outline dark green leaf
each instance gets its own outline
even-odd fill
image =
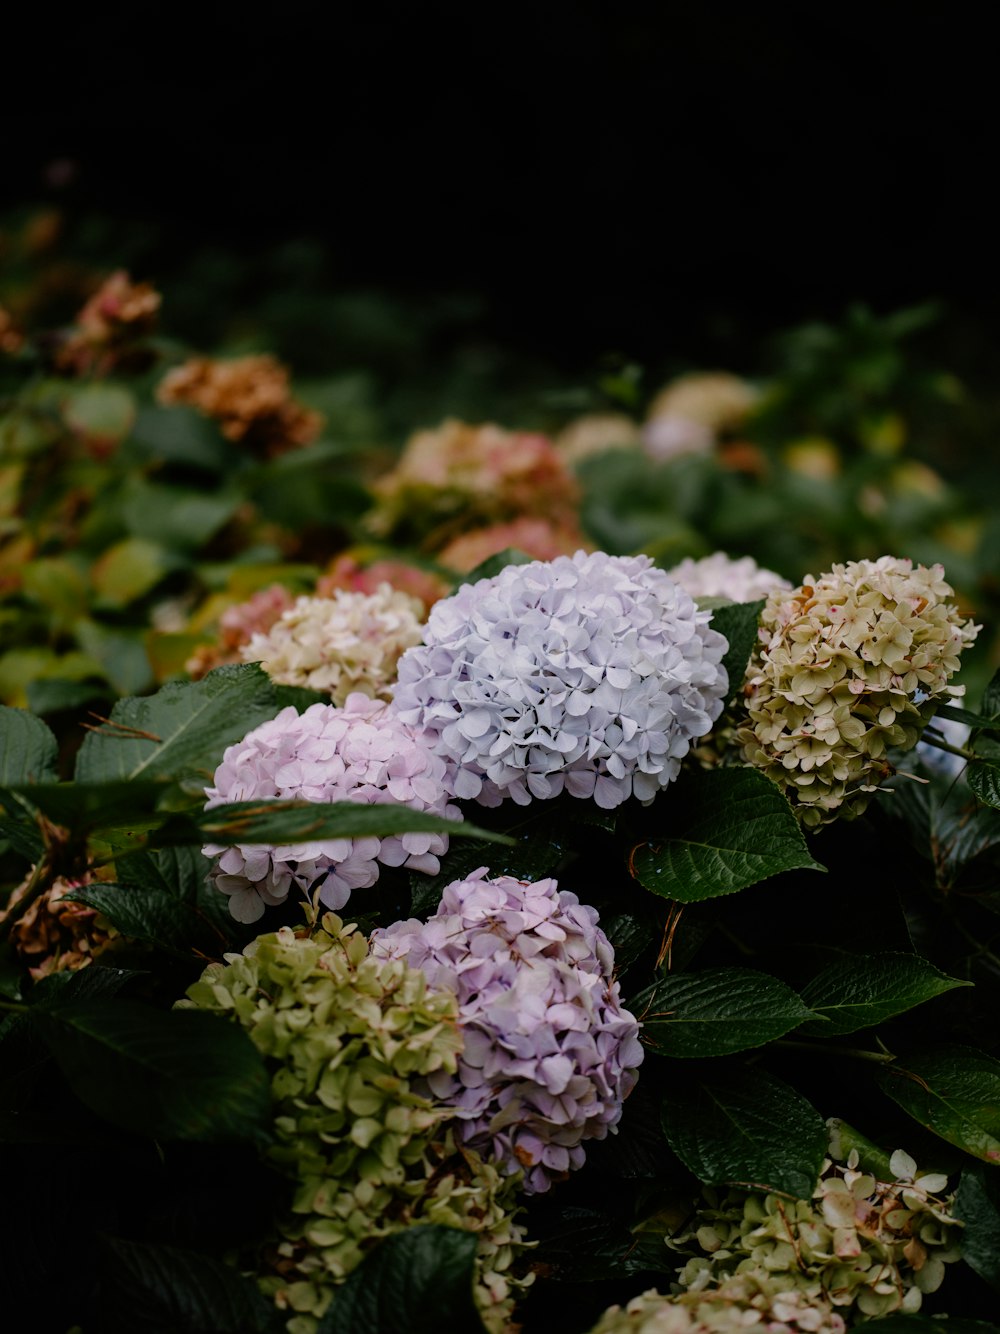
[[[1000,716],[1000,670],[997,670],[984,690],[981,702],[981,715],[995,719]]]
[[[970,787],[976,796],[985,804],[995,809],[1000,809],[1000,764],[993,760],[980,759],[969,763],[966,769],[966,776]]]
[[[853,1149],[858,1152],[858,1160],[862,1170],[875,1176],[877,1180],[887,1182],[896,1179],[891,1167],[891,1155],[881,1148],[840,1118],[830,1118],[827,1123],[830,1134],[830,1156],[845,1163]]]
[[[254,1282],[231,1267],[198,1252],[105,1237],[100,1305],[101,1327],[108,1334],[128,1334],[141,1329],[146,1334],[275,1334],[284,1328],[273,1307],[258,1290]]]
[[[247,1140],[266,1135],[270,1122],[269,1080],[261,1057],[244,1030],[214,1015],[191,1010],[159,1011],[131,1001],[90,1001],[32,1012],[32,1019],[77,1096],[102,1118],[136,1134],[160,1139]]]
[[[947,1046],[916,1054],[906,1062],[878,1072],[877,1079],[884,1092],[920,1123],[950,1143],[991,1164],[1000,1165],[1000,1062],[972,1048],[961,1046]]]
[[[276,714],[272,682],[256,663],[220,667],[198,682],[170,682],[150,698],[130,698],[119,701],[113,708],[110,720],[85,738],[77,759],[76,778],[79,782],[101,782],[119,779],[167,779],[196,778],[207,783],[221,760],[224,749]]]
[[[738,696],[741,692],[748,662],[757,639],[759,618],[766,601],[762,599],[754,602],[721,605],[712,611],[711,627],[725,636],[729,646],[723,660],[729,683],[728,700]]]
[[[74,632],[82,648],[97,662],[116,692],[123,694],[137,694],[150,688],[154,681],[153,671],[145,648],[145,632],[138,629],[122,629],[111,627],[100,622],[81,618],[74,623]]]
[[[122,515],[131,534],[167,547],[183,550],[198,548],[210,539],[234,513],[240,503],[240,494],[220,489],[200,490],[165,485],[136,478],[130,481],[122,501]]]
[[[677,1058],[717,1057],[767,1044],[799,1026],[812,1012],[789,986],[770,975],[750,969],[724,968],[701,972],[669,974],[630,1000],[630,1007],[642,1020],[642,1043],[660,1054]]]
[[[242,844],[295,843],[309,840],[374,836],[380,837],[407,832],[435,832],[505,844],[513,842],[506,835],[482,829],[470,823],[448,819],[412,809],[405,804],[384,802],[371,805],[351,802],[331,803],[258,801],[222,804],[206,811],[173,815],[151,835],[150,846],[161,847],[209,841],[220,844]]]
[[[80,887],[67,897],[95,908],[124,936],[188,957],[195,953],[218,953],[227,943],[226,937],[193,905],[182,901],[167,891],[148,888],[142,890],[129,888],[122,884],[92,883]]]
[[[29,785],[17,789],[17,795],[24,802],[29,803],[53,822],[78,832],[127,830],[144,827],[157,822],[156,805],[164,791],[164,784],[153,781],[114,781],[105,783],[61,783]]]
[[[631,868],[638,881],[654,893],[679,902],[689,903],[736,892],[788,869],[825,869],[810,856],[803,834],[781,790],[760,773],[745,767],[690,772],[683,781],[683,810],[671,818],[671,829],[681,827],[683,832],[641,844],[632,853]]]
[[[810,1103],[784,1082],[759,1069],[723,1068],[692,1077],[687,1068],[679,1067],[675,1085],[661,1106],[662,1126],[671,1149],[704,1184],[734,1184],[778,1192],[797,1198],[811,1198],[827,1148],[828,1132],[822,1117]]]
[[[40,678],[27,685],[27,696],[30,707],[37,714],[42,715],[80,709],[85,705],[107,698],[110,692],[109,686],[99,681],[79,681],[60,678]]]
[[[333,1302],[320,1323],[317,1334],[437,1334],[444,1329],[450,1334],[484,1334],[484,1327],[473,1302],[472,1279],[477,1243],[476,1234],[437,1225],[416,1225],[384,1239],[336,1293]]]
[[[49,728],[39,719],[25,710],[0,705],[0,785],[7,786],[50,781],[56,779],[57,742]]]
[[[94,963],[88,967],[73,971],[56,972],[42,978],[32,987],[31,1000],[33,1006],[49,1009],[66,1004],[75,1005],[90,1001],[107,999],[115,995],[134,978],[144,975],[141,971],[114,967]]]
[[[183,406],[147,406],[141,408],[131,434],[131,444],[140,452],[155,460],[192,466],[215,472],[223,471],[240,461],[238,451],[223,438],[216,423],[194,409]]]
[[[980,1164],[973,1164],[963,1170],[954,1204],[953,1214],[966,1225],[962,1233],[962,1255],[971,1268],[993,1287],[1000,1290],[1000,1175]]]
[[[847,1034],[879,1023],[957,987],[968,986],[972,983],[948,976],[917,955],[887,952],[869,956],[850,956],[837,960],[812,979],[802,990],[802,1000],[817,1014],[825,1017],[826,1022],[804,1024],[803,1033],[820,1037]]]
[[[993,731],[1000,730],[1000,717],[976,713],[958,706],[950,705],[938,705],[934,717],[941,717],[962,723],[973,729],[987,729]]]

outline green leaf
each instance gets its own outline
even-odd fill
[[[449,819],[414,810],[405,804],[387,801],[370,805],[352,802],[318,803],[303,801],[258,801],[222,804],[206,811],[173,815],[151,836],[150,846],[159,847],[209,841],[216,843],[246,845],[276,843],[296,843],[309,840],[373,836],[381,837],[408,832],[435,832],[505,844],[514,842],[507,835],[482,829],[468,822]]]
[[[722,663],[728,673],[730,700],[740,694],[750,657],[757,638],[759,618],[766,600],[762,600],[746,603],[728,604],[715,608],[712,613],[711,627],[726,636],[729,646]]]
[[[941,717],[962,723],[973,729],[985,729],[993,731],[1000,731],[1000,717],[977,713],[954,705],[939,705],[935,712],[934,717]]]
[[[1000,809],[1000,763],[990,759],[982,758],[968,764],[965,772],[969,786],[973,792],[984,804],[996,809]]]
[[[47,725],[26,710],[0,706],[0,785],[7,786],[50,781],[56,778],[57,741]]]
[[[156,806],[165,789],[164,783],[149,781],[120,781],[103,783],[74,783],[32,784],[12,789],[22,803],[29,804],[54,822],[78,833],[90,833],[99,829],[104,832],[141,828],[158,822],[155,812]]]
[[[128,1334],[141,1328],[146,1334],[275,1334],[283,1328],[274,1308],[259,1291],[254,1281],[229,1266],[200,1253],[172,1247],[105,1237],[100,1305],[100,1328],[110,1334]]]
[[[977,1163],[963,1169],[953,1208],[954,1216],[965,1224],[961,1240],[963,1258],[975,1272],[995,1289],[1000,1290],[1000,1179],[997,1174]]]
[[[445,1329],[451,1334],[485,1334],[472,1297],[473,1268],[477,1247],[476,1234],[438,1225],[416,1225],[386,1238],[350,1276],[337,1292],[318,1329],[316,1334],[436,1334]]]
[[[127,698],[115,704],[109,721],[86,737],[76,760],[76,780],[90,783],[121,779],[196,779],[206,784],[222,758],[223,751],[276,713],[272,684],[257,663],[220,667],[198,682],[171,682],[149,698]]]
[[[96,381],[79,386],[74,386],[67,396],[63,409],[63,415],[67,425],[86,438],[113,444],[123,439],[135,421],[136,405],[133,395],[121,385]]]
[[[32,1011],[32,1019],[78,1098],[104,1119],[133,1133],[157,1139],[207,1140],[212,1142],[259,1139],[269,1131],[271,1112],[269,1081],[263,1061],[246,1032],[217,1016],[193,1010],[159,1011],[132,1001],[91,1001]]]
[[[141,408],[131,435],[131,443],[135,451],[155,460],[199,468],[212,472],[232,471],[242,462],[238,449],[223,437],[216,423],[193,408],[180,405],[167,407],[149,405]]]
[[[971,986],[970,982],[950,977],[919,956],[905,953],[886,952],[875,955],[845,957],[834,962],[812,979],[802,990],[802,999],[811,1010],[825,1018],[826,1022],[804,1024],[802,1032],[819,1037],[847,1034],[875,1025],[957,987]]]
[[[177,563],[176,559],[163,547],[144,538],[130,537],[114,544],[93,564],[91,575],[93,584],[101,603],[106,607],[118,609],[125,607],[154,588]]]
[[[181,901],[165,889],[131,889],[120,883],[91,883],[77,889],[65,897],[88,905],[100,911],[115,928],[128,938],[151,944],[166,951],[189,957],[197,953],[217,953],[228,943],[226,939],[196,906]]]
[[[218,489],[209,491],[156,484],[135,478],[128,487],[122,503],[122,515],[131,535],[173,549],[194,550],[202,546],[230,519],[240,503],[239,493]]]
[[[790,986],[767,974],[744,968],[723,968],[699,972],[667,975],[629,1001],[629,1008],[642,1019],[642,1043],[660,1054],[676,1058],[717,1057],[765,1045],[802,1024],[812,1013]]]
[[[786,1194],[796,1198],[811,1198],[827,1148],[828,1134],[824,1119],[804,1097],[779,1079],[759,1069],[723,1068],[692,1078],[687,1068],[680,1068],[676,1082],[661,1106],[661,1121],[670,1148],[704,1184],[734,1184]]]
[[[906,1068],[898,1065],[879,1071],[876,1077],[883,1091],[918,1122],[953,1145],[991,1164],[1000,1165],[1000,1061],[969,1047],[949,1046],[927,1050],[907,1060]]]
[[[765,776],[750,768],[727,768],[707,771],[693,771],[686,775],[670,815],[670,827],[684,832],[638,845],[631,857],[631,871],[644,887],[663,897],[688,903],[734,893],[788,869],[825,869],[811,857],[803,835],[784,795]]]
[[[120,629],[108,626],[97,621],[81,618],[74,623],[74,632],[81,646],[100,668],[117,693],[135,694],[147,689],[153,684],[153,672],[145,646],[143,632],[137,629]]]

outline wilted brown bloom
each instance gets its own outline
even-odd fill
[[[59,879],[37,898],[11,928],[10,938],[15,951],[29,966],[29,973],[36,979],[55,972],[74,971],[86,966],[105,948],[111,938],[111,928],[95,909],[65,898],[86,881]],[[0,910],[0,923],[4,922],[26,895],[31,876],[11,892],[6,909]]]
[[[58,348],[55,357],[57,368],[65,373],[76,374],[92,373],[106,374],[115,369],[143,369],[149,360],[148,354],[137,351],[135,344],[153,330],[162,297],[149,283],[134,283],[123,269],[109,276],[89,299],[77,316],[75,329]]]
[[[24,342],[23,335],[17,327],[9,313],[0,305],[0,353],[14,355],[19,351]]]
[[[204,357],[191,359],[168,373],[158,388],[157,396],[160,403],[190,405],[218,421],[222,433],[230,440],[243,444],[256,453],[270,458],[307,444],[316,438],[322,427],[322,417],[296,402],[290,395],[288,371],[273,356],[262,354],[222,361]]]

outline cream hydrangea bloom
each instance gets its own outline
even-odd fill
[[[351,693],[359,692],[371,698],[387,700],[400,654],[422,641],[423,604],[417,599],[383,582],[373,594],[337,590],[328,598],[301,596],[266,633],[256,633],[241,650],[244,662],[258,662],[276,683],[328,691],[334,704],[343,704]]]
[[[632,1299],[625,1307],[614,1306],[605,1313],[589,1334],[743,1334],[750,1330],[771,1334],[843,1334],[847,1327],[842,1317],[832,1310],[825,1298],[798,1291],[781,1292],[773,1288],[763,1273],[759,1275],[744,1274],[725,1281],[719,1287],[695,1293],[665,1296],[652,1289]]]
[[[785,791],[803,824],[812,826],[861,813],[881,781],[894,771],[887,757],[888,748],[912,749],[940,701],[964,692],[947,684],[958,668],[961,651],[973,642],[980,628],[960,616],[941,566],[913,566],[909,560],[888,557],[839,564],[816,580],[810,575],[797,590],[773,592],[762,612],[758,642],[749,666],[744,689],[746,721],[735,733],[744,761],[765,771]]]

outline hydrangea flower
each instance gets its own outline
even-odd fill
[[[763,598],[780,589],[790,590],[793,585],[774,572],[758,566],[752,557],[747,556],[734,560],[721,551],[700,559],[686,558],[668,572],[670,577],[694,598],[711,597],[724,597],[735,603],[751,602]]]
[[[227,749],[207,794],[206,809],[228,802],[269,799],[325,802],[348,801],[371,804],[391,800],[437,815],[461,819],[458,808],[448,803],[452,794],[443,761],[431,752],[423,736],[400,720],[385,704],[354,693],[342,707],[314,704],[300,715],[290,706]],[[370,887],[378,878],[380,866],[404,866],[436,875],[449,838],[444,834],[409,833],[384,837],[338,838],[283,845],[206,845],[202,852],[217,859],[211,875],[217,889],[229,896],[232,917],[248,923],[260,919],[266,906],[283,903],[293,886],[305,895],[318,890],[320,901],[333,909],[344,907],[353,889]]]
[[[335,590],[330,597],[301,597],[275,621],[266,633],[255,633],[240,651],[244,662],[258,661],[274,682],[329,692],[335,704],[342,704],[354,691],[386,700],[398,659],[405,649],[420,643],[422,636],[423,603],[383,582],[374,594]]]
[[[647,452],[654,460],[665,461],[687,453],[710,453],[720,435],[739,429],[750,415],[759,397],[757,390],[747,382],[726,372],[708,372],[682,376],[664,388],[653,400],[642,433]]]
[[[770,596],[761,617],[758,642],[747,673],[744,695],[747,719],[735,735],[745,762],[760,768],[785,790],[803,824],[814,825],[862,812],[880,781],[894,772],[885,754],[889,747],[912,749],[940,700],[963,694],[963,687],[948,686],[963,649],[974,640],[980,628],[961,618],[940,565],[925,567],[887,556],[844,564],[790,592],[778,591]]]
[[[835,1308],[851,1308],[864,1318],[919,1311],[924,1294],[936,1291],[945,1276],[945,1265],[960,1258],[959,1225],[952,1213],[955,1192],[947,1193],[946,1176],[919,1172],[911,1156],[899,1150],[890,1159],[891,1180],[882,1181],[859,1168],[856,1149],[844,1159],[826,1159],[812,1200],[792,1201],[772,1194],[705,1188],[690,1228],[667,1243],[680,1251],[696,1246],[699,1253],[678,1272],[681,1286],[695,1292],[734,1274],[760,1275],[781,1290],[800,1290],[814,1297],[825,1297]]]
[[[549,879],[527,884],[506,875],[490,880],[485,867],[445,888],[436,914],[426,924],[412,919],[373,933],[372,952],[378,958],[402,958],[426,975],[430,985],[456,994],[464,1043],[456,1069],[435,1071],[426,1081],[434,1098],[452,1106],[462,1141],[493,1158],[508,1174],[524,1169],[526,1190],[537,1193],[584,1163],[584,1140],[604,1138],[620,1119],[623,1100],[633,1088],[642,1056],[636,1018],[621,1007],[612,948],[597,924],[597,913]]]
[[[283,585],[275,584],[257,591],[247,600],[227,608],[220,617],[218,643],[199,645],[185,664],[185,669],[193,679],[200,679],[211,670],[224,664],[244,661],[240,651],[257,634],[265,634],[282,615],[294,605],[295,598]]]
[[[589,1334],[745,1334],[749,1329],[768,1334],[845,1334],[845,1321],[822,1296],[809,1296],[801,1290],[779,1291],[762,1271],[758,1274],[742,1274],[704,1291],[666,1296],[652,1289],[632,1299],[625,1307],[615,1306],[606,1311]]]
[[[419,1086],[438,1072],[455,1072],[461,1037],[456,1024],[457,1004],[454,993],[430,986],[423,974],[402,961],[371,957],[364,937],[329,913],[308,939],[297,937],[288,926],[259,939],[223,964],[211,964],[181,1003],[227,1016],[245,1029],[264,1058],[271,1078],[273,1136],[264,1154],[295,1186],[289,1210],[276,1220],[275,1233],[257,1256],[258,1282],[285,1315],[288,1334],[313,1334],[337,1287],[382,1237],[414,1225],[438,1224],[475,1232],[477,1239],[473,1294],[487,1329],[496,1334],[508,1329],[515,1294],[531,1281],[514,1272],[525,1247],[523,1227],[514,1221],[520,1179],[503,1175],[468,1147],[458,1145],[450,1128],[451,1108],[433,1104]]]
[[[508,795],[520,804],[556,796],[564,790],[612,809],[634,794],[645,805],[676,777],[693,740],[706,734],[721,712],[729,683],[721,661],[728,642],[709,626],[710,617],[645,556],[621,557],[579,551],[572,557],[508,567],[494,577],[465,585],[433,608],[421,644],[401,657],[393,702],[401,719],[434,734],[436,748],[455,773],[455,795],[495,806]]]
[[[510,521],[472,530],[459,535],[439,551],[437,559],[444,567],[460,572],[467,573],[491,557],[512,548],[540,560],[550,560],[562,555],[571,555],[587,543],[577,524],[556,525],[541,517],[521,516]]]

